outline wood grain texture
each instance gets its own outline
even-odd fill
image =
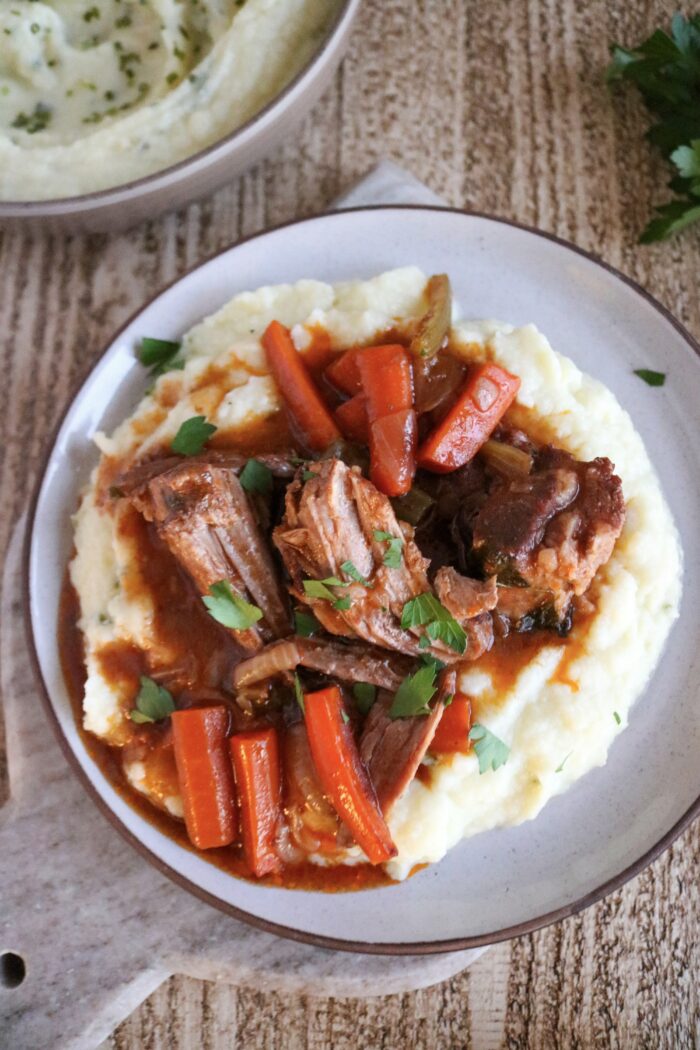
[[[4,552],[53,426],[72,391],[110,333],[159,287],[236,238],[279,222],[317,212],[382,155],[405,165],[449,202],[540,226],[591,250],[638,280],[700,337],[700,231],[692,230],[670,243],[642,249],[636,239],[654,203],[664,199],[667,170],[642,139],[645,117],[639,101],[628,91],[611,96],[602,79],[609,39],[632,43],[668,17],[675,6],[649,0],[472,0],[365,0],[348,56],[327,93],[291,143],[211,199],[124,235],[63,238],[0,233],[0,358],[3,380],[0,396],[0,548]],[[215,1048],[307,1050],[414,1047],[418,1050],[477,1048],[691,1047],[700,1045],[700,895],[697,882],[700,824],[694,824],[667,853],[628,886],[581,915],[487,953],[469,972],[427,991],[357,1002],[262,994],[175,977],[158,990],[106,1043],[112,1050]]]

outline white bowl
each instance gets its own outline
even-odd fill
[[[664,849],[700,809],[700,671],[697,642],[700,632],[700,438],[698,427],[699,348],[685,330],[642,289],[591,257],[554,238],[501,221],[446,209],[384,207],[336,213],[282,227],[237,244],[190,272],[156,297],[114,337],[74,399],[53,442],[32,510],[26,556],[30,632],[49,713],[75,769],[118,828],[162,870],[219,908],[275,932],[324,945],[368,952],[417,953],[472,947],[521,934],[569,915],[622,884]],[[356,893],[330,894],[269,888],[233,878],[159,832],[121,798],[91,759],[77,731],[60,668],[56,632],[60,588],[72,542],[70,515],[98,454],[89,440],[96,428],[110,430],[136,405],[146,382],[133,348],[145,332],[173,339],[238,292],[264,284],[314,277],[330,281],[369,276],[411,261],[429,272],[449,271],[463,314],[537,324],[558,348],[607,385],[631,413],[657,469],[682,538],[686,560],[684,596],[680,616],[653,679],[632,710],[628,729],[615,741],[606,766],[586,775],[567,793],[550,801],[537,819],[517,827],[484,833],[457,846],[444,860],[399,885]],[[642,365],[668,373],[665,387],[652,390],[631,373]]]
[[[143,178],[105,190],[72,197],[53,200],[10,202],[0,200],[0,227],[7,228],[19,225],[37,229],[70,232],[124,229],[210,194],[268,154],[286,138],[316,102],[329,83],[345,51],[353,21],[359,9],[360,0],[344,0],[319,47],[307,64],[280,93],[248,121],[219,141],[172,166]]]

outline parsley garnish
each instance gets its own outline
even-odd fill
[[[407,676],[400,685],[395,695],[389,714],[392,719],[396,718],[430,714],[429,702],[436,693],[435,678],[436,670],[434,666],[422,666],[416,673]]]
[[[401,564],[404,541],[402,537],[395,537],[391,534],[381,530],[374,530],[374,539],[379,542],[387,542],[388,546],[383,559],[383,564],[390,568],[398,568]]]
[[[304,483],[317,477],[316,472],[306,469],[302,470],[302,478]]]
[[[263,617],[262,611],[257,607],[249,603],[235,593],[227,580],[222,580],[210,586],[209,591],[209,596],[203,596],[202,600],[211,616],[218,622],[227,627],[234,630],[247,630]]]
[[[507,762],[510,751],[509,747],[484,726],[478,723],[473,726],[468,735],[470,740],[474,743],[474,750],[478,759],[480,775],[491,769],[495,771]]]
[[[246,463],[239,477],[240,482],[243,488],[249,492],[257,492],[266,496],[271,493],[273,485],[273,476],[271,471],[266,465],[255,459],[249,459]]]
[[[617,725],[621,724],[622,720],[618,712],[617,711],[613,711],[613,716]]]
[[[143,337],[137,354],[141,364],[148,368],[151,377],[157,377],[166,372],[172,370],[184,368],[184,360],[177,357],[181,347],[181,343],[147,337]]]
[[[340,569],[354,581],[366,587],[370,587],[371,585],[369,581],[364,577],[361,574],[352,561],[347,560],[340,565]]]
[[[352,691],[358,710],[363,714],[367,714],[375,702],[377,693],[377,687],[371,683],[358,682],[353,685]]]
[[[207,422],[205,416],[193,416],[182,423],[171,444],[172,451],[186,456],[199,454],[209,439],[217,430],[216,426]]]
[[[176,709],[170,692],[149,677],[143,676],[140,679],[140,688],[135,701],[135,708],[131,710],[130,715],[131,720],[138,724],[154,723],[168,717]]]
[[[565,765],[571,755],[573,751],[567,754],[555,771],[557,774],[563,771]]]
[[[401,621],[401,628],[406,629],[425,624],[427,634],[432,641],[442,641],[456,652],[463,653],[466,647],[466,635],[462,627],[432,593],[427,592],[407,602],[403,607]],[[421,648],[428,647],[419,643]]]
[[[23,112],[19,112],[13,121],[11,127],[23,130],[29,134],[33,134],[46,129],[51,120],[53,112],[49,106],[39,101],[30,115]]]
[[[634,370],[634,374],[643,380],[648,385],[654,387],[660,387],[664,385],[667,374],[652,370],[643,368],[641,369]]]
[[[298,674],[295,673],[294,678],[294,688],[296,700],[303,714],[305,715],[305,711],[304,694]]]
[[[446,665],[444,662],[437,658],[431,653],[423,653],[420,657],[420,662],[425,666],[431,666],[435,667],[436,671],[444,669]],[[425,646],[421,646],[419,642],[419,648],[425,648]],[[426,640],[423,637],[421,641]]]
[[[670,183],[671,189],[679,196],[657,208],[657,215],[648,225],[640,237],[642,244],[661,240],[700,219],[700,14],[687,19],[680,12],[672,17],[670,35],[660,28],[631,50],[614,44],[612,48],[612,61],[607,72],[608,80],[626,80],[636,85],[656,122],[649,130],[648,137],[676,167],[677,173]]]
[[[322,580],[304,580],[303,583],[304,592],[310,597],[326,600],[332,603],[333,607],[340,610],[347,610],[351,604],[349,597],[337,597],[329,588],[345,588],[349,586],[337,577],[332,576]]]
[[[319,630],[321,625],[313,614],[304,612],[300,610],[294,610],[295,633],[299,636],[304,637],[310,637]]]

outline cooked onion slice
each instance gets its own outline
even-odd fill
[[[489,466],[500,473],[508,477],[520,477],[529,474],[532,468],[532,457],[526,452],[510,444],[490,439],[481,448],[481,454]]]

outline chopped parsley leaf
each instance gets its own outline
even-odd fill
[[[321,626],[314,615],[300,610],[294,610],[295,633],[299,636],[304,637],[310,637],[319,630]]]
[[[379,542],[387,542],[388,546],[383,559],[383,564],[390,568],[398,568],[401,564],[404,541],[402,537],[396,537],[391,534],[381,530],[374,530],[374,539]]]
[[[666,374],[649,369],[642,368],[640,369],[634,370],[634,374],[643,380],[648,385],[652,387],[660,387],[664,385],[666,378]]]
[[[234,630],[247,630],[263,617],[262,611],[257,607],[249,603],[235,593],[227,580],[222,580],[209,587],[209,596],[203,596],[202,600],[208,611],[213,618],[224,626]]]
[[[138,724],[154,723],[170,716],[175,709],[173,698],[169,691],[147,676],[141,676],[140,681],[140,688],[135,701],[135,706],[130,713],[131,720]]]
[[[358,710],[363,714],[367,714],[375,702],[377,694],[377,687],[371,683],[358,682],[353,685],[352,691]]]
[[[171,444],[171,448],[173,452],[187,456],[199,454],[209,439],[217,430],[216,426],[207,422],[204,415],[191,417],[182,423]]]
[[[442,641],[456,652],[463,653],[466,648],[466,635],[462,627],[432,593],[427,592],[407,602],[402,610],[401,625],[402,629],[408,629],[425,624],[426,633],[432,641]]]
[[[271,471],[266,465],[251,457],[246,463],[239,477],[240,482],[243,488],[248,492],[258,492],[267,497],[271,492],[273,485],[273,476]]]
[[[436,691],[435,678],[436,670],[434,666],[428,665],[422,667],[413,674],[408,675],[401,683],[395,695],[389,714],[392,719],[430,714],[429,703]]]
[[[469,732],[469,739],[474,743],[474,750],[478,759],[479,767],[479,773],[482,774],[490,770],[495,771],[506,763],[510,753],[508,746],[483,725],[476,723]]]

